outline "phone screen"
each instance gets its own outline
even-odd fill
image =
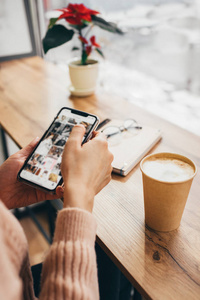
[[[86,130],[83,140],[84,143],[90,134],[96,127],[98,118],[96,116],[75,110],[64,108],[58,113],[57,116],[38,144],[34,151],[28,159],[23,167],[20,171],[18,177],[27,183],[31,183],[46,190],[53,191],[62,180],[61,171],[60,169],[62,156],[65,144],[75,124],[82,124],[85,126]]]

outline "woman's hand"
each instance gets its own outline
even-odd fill
[[[113,155],[109,152],[106,137],[101,133],[95,133],[93,139],[82,145],[81,146],[85,130],[84,126],[80,125],[75,125],[67,142],[63,153],[61,169],[65,187],[64,192],[64,207],[78,207],[92,212],[94,197],[104,186],[108,184],[111,178]]]
[[[33,150],[37,144],[40,138],[36,138],[27,146],[8,158],[0,167],[0,198],[9,209],[14,208],[26,206],[35,203],[46,200],[50,200],[58,198],[62,196],[61,192],[63,188],[58,187],[56,191],[57,195],[51,195],[31,187],[18,181],[17,179],[17,175],[19,171],[23,165],[26,159]]]

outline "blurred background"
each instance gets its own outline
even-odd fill
[[[123,36],[110,33],[94,27],[92,32],[97,36],[97,41],[102,46],[102,50],[105,55],[105,59],[98,57],[101,63],[97,92],[105,91],[111,95],[116,94],[186,129],[200,135],[200,12],[200,0],[108,0],[94,0],[76,1],[72,0],[71,3],[83,3],[90,8],[99,11],[102,17],[108,21],[115,22],[125,32]],[[50,18],[58,15],[55,9],[66,7],[70,1],[62,0],[37,0],[33,1],[25,0],[0,0],[0,58],[8,59],[13,56],[32,51],[38,55],[43,56],[41,41],[45,34]],[[73,57],[78,56],[77,51],[71,51],[72,47],[79,44],[75,37],[72,42],[49,51],[43,58],[56,64],[67,71],[67,63]]]

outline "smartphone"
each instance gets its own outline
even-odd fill
[[[86,130],[85,134],[83,138],[82,144],[88,141],[91,137],[93,132],[99,124],[99,120],[97,116],[81,111],[73,109],[67,107],[63,107],[58,113],[53,121],[38,143],[34,150],[29,156],[26,160],[23,166],[18,174],[18,180],[19,180],[29,185],[44,191],[52,194],[55,193],[57,186],[62,184],[62,177],[60,168],[61,164],[62,155],[66,141],[67,141],[74,125],[78,124],[82,124],[85,126]]]

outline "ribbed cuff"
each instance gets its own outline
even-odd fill
[[[84,210],[77,208],[64,208],[59,212],[57,217],[55,233],[54,237],[54,241],[57,242],[62,240],[66,242],[67,241],[75,241],[77,240],[82,241],[86,241],[89,243],[94,244],[95,239],[96,235],[96,231],[97,225],[94,216],[90,213]]]

